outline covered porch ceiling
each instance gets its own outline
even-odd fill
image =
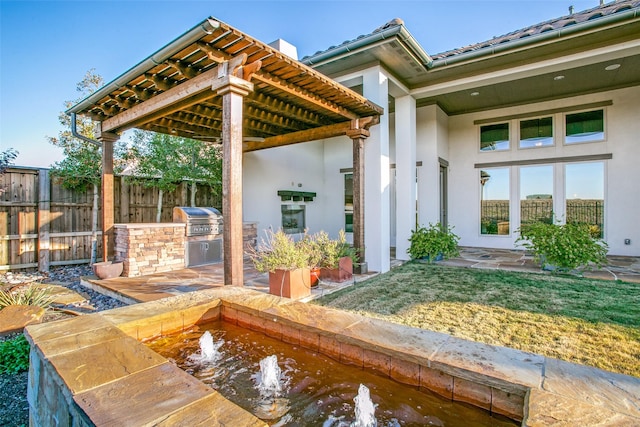
[[[228,61],[235,61],[235,67],[241,62],[247,70],[250,64],[260,64],[259,69],[250,75],[255,90],[244,99],[243,123],[244,151],[256,150],[346,134],[350,128],[359,127],[359,119],[370,118],[366,122],[370,126],[384,110],[356,93],[273,48],[214,18],[208,18],[96,92],[69,109],[67,113],[75,113],[88,116],[101,123],[101,132],[119,134],[128,129],[135,128],[213,142],[221,142],[222,124],[222,98],[211,89],[211,83],[218,74],[218,67]]]

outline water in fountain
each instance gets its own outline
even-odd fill
[[[219,351],[220,347],[224,344],[224,340],[214,341],[212,335],[209,331],[205,331],[199,340],[200,351],[198,354],[194,354],[190,356],[190,360],[194,362],[205,363],[213,363],[220,359],[221,355]]]
[[[369,388],[362,384],[359,385],[358,394],[354,399],[355,404],[355,412],[356,420],[351,425],[351,427],[377,427],[377,421],[375,415],[375,406],[370,397],[370,393]]]
[[[256,400],[254,410],[257,416],[263,419],[277,419],[284,416],[290,409],[288,399],[279,397],[282,391],[282,372],[278,364],[277,355],[270,355],[259,361],[260,371],[256,378],[257,386],[260,393],[260,398]]]
[[[427,425],[472,425],[476,427],[513,427],[516,423],[492,417],[489,413],[438,397],[426,391],[403,385],[358,367],[344,365],[319,353],[297,346],[292,346],[259,333],[222,322],[215,322],[150,343],[151,347],[176,363],[230,400],[254,414],[273,427],[351,427],[356,419],[355,413],[358,402],[353,398],[358,394],[359,384],[366,384],[370,391],[369,396],[374,403],[377,427],[419,427]],[[197,345],[205,329],[211,331],[214,343],[222,342],[219,359],[213,363],[204,363],[193,360],[190,355],[203,353]],[[275,397],[275,386],[267,393],[261,392],[259,383],[269,390],[267,378],[279,378],[280,389]],[[261,373],[261,360],[275,354],[272,362],[262,362],[267,372]],[[275,373],[277,366],[281,373]]]
[[[278,366],[277,355],[272,355],[262,359],[260,362],[260,375],[258,379],[258,387],[261,394],[268,396],[278,396],[282,390],[281,381],[281,368]]]

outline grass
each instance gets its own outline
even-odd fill
[[[629,375],[640,377],[640,285],[616,281],[595,280],[575,277],[439,266],[414,261],[407,263],[388,272],[317,300],[314,303],[411,326],[450,334],[454,336],[500,346],[504,346]]]

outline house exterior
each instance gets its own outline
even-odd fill
[[[364,219],[366,258],[369,270],[388,271],[392,247],[397,259],[407,259],[408,240],[415,226],[439,222],[453,226],[462,246],[514,249],[518,227],[530,221],[578,221],[590,224],[593,234],[604,238],[612,255],[640,256],[640,9],[640,0],[612,2],[520,30],[480,43],[435,55],[427,54],[398,18],[370,33],[300,60],[304,63],[346,86],[386,109],[378,125],[372,127],[364,146]],[[243,213],[245,221],[258,221],[259,237],[267,229],[282,227],[292,234],[323,229],[333,235],[352,225],[352,142],[344,136],[244,153]]]

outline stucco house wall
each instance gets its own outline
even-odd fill
[[[480,202],[479,169],[473,166],[477,163],[504,162],[548,158],[612,154],[611,160],[599,160],[605,164],[605,239],[609,245],[611,254],[626,255],[639,255],[640,228],[637,215],[632,214],[640,209],[640,191],[636,188],[640,178],[640,171],[636,164],[640,156],[640,147],[638,140],[640,125],[632,112],[640,110],[640,87],[625,89],[521,106],[487,111],[480,113],[449,117],[449,217],[461,239],[462,245],[513,249],[516,235],[519,193],[518,188],[518,166],[511,166],[511,235],[481,235],[479,226]],[[511,150],[499,152],[479,152],[479,127],[473,121],[581,105],[612,100],[612,105],[605,107],[605,141],[568,145],[562,144],[562,123],[555,122],[555,146],[530,149],[517,149],[513,140]],[[558,200],[556,213],[562,218],[564,185],[562,166],[567,163],[560,163],[555,165],[556,181],[554,199]],[[631,239],[632,245],[624,245],[624,239]]]

